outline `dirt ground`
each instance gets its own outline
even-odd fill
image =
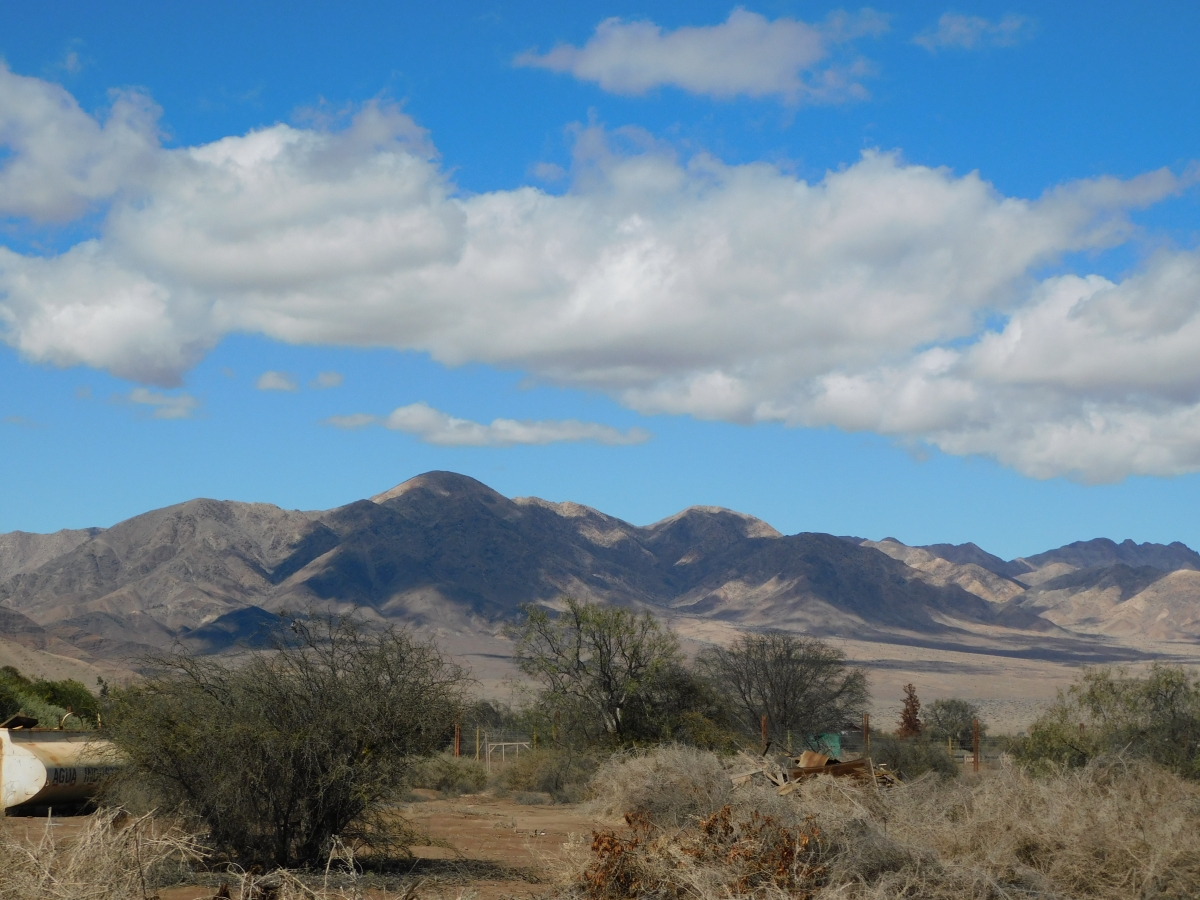
[[[414,858],[410,871],[387,876],[382,885],[366,891],[371,900],[404,897],[413,883],[420,885],[410,897],[482,900],[541,897],[550,891],[557,869],[562,866],[568,844],[590,841],[591,831],[601,825],[574,805],[526,805],[488,795],[471,795],[445,800],[432,791],[414,791],[413,801],[404,805],[401,813],[428,837],[426,844],[413,847]],[[68,839],[86,823],[83,817],[56,817],[52,820],[14,817],[0,820],[0,828],[36,843],[49,826],[57,839]],[[203,883],[158,890],[159,900],[209,900],[216,893],[219,883],[210,876]]]

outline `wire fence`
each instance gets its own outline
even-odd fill
[[[483,763],[489,773],[520,759],[522,754],[528,754],[538,747],[538,737],[535,733],[485,728],[463,729],[459,726],[446,750],[456,756],[471,758]]]

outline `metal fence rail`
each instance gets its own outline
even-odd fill
[[[470,731],[458,730],[455,737],[446,749],[455,756],[466,757],[483,762],[488,772],[492,771],[520,758],[521,752],[528,753],[537,747],[537,736],[519,732],[477,728]]]

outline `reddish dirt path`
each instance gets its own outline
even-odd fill
[[[598,823],[574,806],[546,805],[524,805],[486,795],[473,795],[450,800],[434,799],[408,805],[404,814],[412,823],[430,835],[436,845],[412,848],[415,856],[424,859],[475,861],[497,867],[494,877],[489,877],[485,868],[477,873],[483,877],[462,885],[480,900],[502,897],[537,897],[546,894],[570,855],[569,846],[588,840]]]

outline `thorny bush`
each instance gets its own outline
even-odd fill
[[[369,845],[379,852],[403,850],[405,826],[386,805],[401,798],[416,760],[434,751],[461,710],[464,673],[431,644],[419,643],[407,632],[395,629],[371,630],[353,618],[316,615],[292,621],[288,640],[241,663],[182,655],[158,661],[160,674],[113,694],[108,735],[129,762],[128,776],[153,806],[194,816],[203,823],[214,848],[239,864],[270,866],[321,865],[335,838]]]

